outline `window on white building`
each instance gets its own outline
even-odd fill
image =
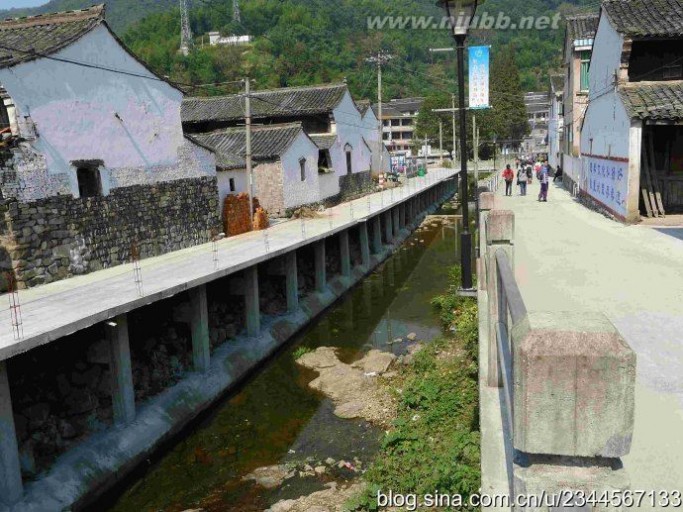
[[[234,178],[230,178],[229,181],[229,188],[230,192],[234,192],[236,191],[236,187],[235,180]]]
[[[580,51],[580,92],[589,92],[589,72],[591,57],[591,50]]]
[[[350,174],[349,175],[353,173],[353,168],[352,147],[348,143],[345,147],[346,160],[347,174]]]
[[[300,167],[301,179],[302,182],[306,180],[306,160],[307,159],[303,158],[299,160]]]
[[[77,177],[79,193],[79,198],[98,197],[103,195],[102,182],[99,167],[96,165],[88,166],[77,167]]]

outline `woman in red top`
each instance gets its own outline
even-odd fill
[[[506,196],[512,196],[514,176],[515,176],[514,172],[509,164],[508,164],[506,168],[503,172],[502,176],[506,183]]]

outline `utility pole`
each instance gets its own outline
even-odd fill
[[[474,158],[475,182],[478,187],[479,177],[479,132],[476,120],[476,116],[472,116],[473,120],[473,136]]]
[[[424,152],[425,170],[425,174],[427,173],[428,165],[428,138],[425,134],[424,145]]]
[[[382,68],[383,64],[394,58],[384,51],[380,50],[376,57],[369,57],[366,61],[377,65],[378,81],[378,116],[379,120],[378,125],[379,138],[378,142],[379,158],[379,168],[378,172],[382,173],[384,169],[384,160],[383,123],[384,123],[383,119]]]
[[[457,150],[456,127],[456,119],[455,94],[452,94],[452,110],[453,108],[452,117],[452,124],[453,146],[453,167],[455,170],[455,162],[457,155]]]
[[[439,123],[439,127],[440,147],[440,165],[442,168],[444,164],[443,159],[443,122],[440,118]]]
[[[253,176],[252,153],[251,128],[252,120],[250,94],[250,80],[247,76],[245,80],[245,116],[246,138],[246,167],[249,183],[249,211],[251,228],[253,231],[254,205],[254,181]]]

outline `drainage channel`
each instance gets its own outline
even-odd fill
[[[181,439],[114,496],[106,496],[92,509],[116,512],[179,512],[198,509],[206,512],[263,511],[282,499],[293,499],[320,489],[331,481],[343,481],[357,476],[355,471],[369,464],[379,447],[382,431],[363,421],[336,418],[331,400],[310,390],[308,384],[317,375],[295,364],[296,353],[324,346],[337,348],[340,359],[345,362],[356,361],[373,348],[401,355],[407,351],[409,334],[414,333],[419,340],[428,341],[440,335],[442,329],[429,301],[444,289],[449,268],[456,263],[456,220],[447,204],[443,210],[428,218],[391,258],[326,312],[295,340],[280,352]],[[243,477],[258,468],[279,464],[300,465],[304,463],[313,467],[328,466],[324,474],[296,476],[271,490]],[[352,471],[338,465],[338,461],[348,461]]]

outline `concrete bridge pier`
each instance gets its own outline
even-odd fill
[[[129,338],[127,314],[123,314],[105,323],[105,328],[110,354],[111,383],[114,421],[117,426],[123,427],[135,421],[136,412]]]
[[[244,282],[245,308],[247,336],[252,337],[256,337],[260,334],[261,327],[258,275],[258,266],[254,265],[244,271]]]
[[[392,211],[393,219],[392,218],[393,234],[394,238],[399,236],[400,230],[400,220],[399,207],[395,207]]]
[[[23,489],[18,446],[9,383],[7,373],[7,366],[5,361],[0,361],[0,502],[10,506],[20,500],[23,494]]]
[[[295,249],[285,255],[285,271],[287,304],[288,312],[293,313],[299,308],[299,295],[297,259],[297,253]]]
[[[325,239],[315,243],[314,248],[315,279],[315,287],[317,293],[325,293],[327,283],[326,268]]]
[[[189,290],[191,309],[191,332],[193,359],[193,363],[195,371],[204,373],[209,370],[210,362],[210,345],[209,330],[208,307],[206,285]]]
[[[345,230],[339,234],[339,243],[341,255],[341,273],[344,278],[350,278],[352,270],[349,236],[349,231]]]
[[[391,210],[384,213],[384,221],[385,237],[387,244],[391,244],[393,241],[392,215]]]
[[[362,260],[362,264],[366,269],[366,270],[370,268],[370,248],[369,239],[368,226],[367,222],[363,222],[359,224],[359,231],[360,241]]]
[[[380,216],[378,215],[372,219],[373,229],[372,252],[376,255],[381,253],[382,249],[381,221]]]
[[[404,203],[399,206],[399,223],[400,229],[405,229],[406,227],[406,204]]]

